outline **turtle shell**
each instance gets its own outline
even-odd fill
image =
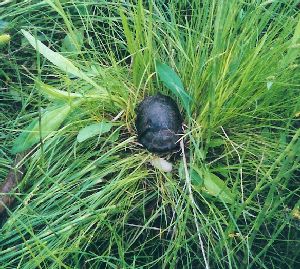
[[[160,94],[153,96],[147,97],[141,102],[137,108],[136,129],[137,129],[138,139],[141,144],[151,152],[162,152],[160,153],[171,151],[178,147],[178,141],[182,134],[182,117],[176,103],[171,97]]]

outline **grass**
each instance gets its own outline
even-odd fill
[[[87,99],[67,117],[61,127],[35,146],[32,154],[25,159],[26,173],[14,195],[17,200],[0,222],[0,268],[298,268],[300,264],[299,176],[300,142],[299,138],[300,84],[299,60],[300,22],[298,1],[207,1],[138,1],[61,1],[10,1],[0,11],[0,26],[7,22],[3,33],[11,35],[11,43],[1,46],[0,85],[0,180],[4,179],[14,158],[11,149],[16,138],[33,119],[42,116],[44,108],[63,102],[49,98],[35,82],[40,80],[47,85],[71,93],[83,93],[93,89],[101,98]],[[169,94],[178,101],[186,122],[185,152],[173,160],[174,170],[166,174],[155,169],[148,164],[152,155],[137,145],[134,125],[136,105],[146,96],[158,92]],[[155,59],[167,64],[176,71],[193,100],[190,115],[184,112],[180,99],[170,93],[157,78],[155,71]],[[21,33],[21,29],[27,30],[52,50],[60,53],[91,78],[93,82],[74,77],[55,66],[29,44]],[[222,198],[211,195],[200,185],[195,183],[211,173],[225,183],[234,199],[233,203],[222,202]],[[103,120],[114,123],[109,133],[78,143],[76,137],[81,128]],[[103,96],[100,89],[106,89],[107,95]],[[120,117],[113,120],[121,112]]]

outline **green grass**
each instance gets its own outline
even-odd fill
[[[5,216],[0,216],[0,268],[239,268],[298,268],[300,264],[300,222],[299,213],[300,141],[299,137],[300,85],[299,54],[300,22],[298,1],[213,1],[208,0],[152,1],[58,1],[12,1],[0,8],[0,34],[11,34],[11,42],[0,47],[0,182],[4,179],[14,158],[11,149],[16,138],[34,119],[41,116],[45,108],[58,103],[72,103],[68,97],[63,101],[51,100],[35,82],[40,80],[47,85],[71,93],[93,92],[96,98],[84,98],[83,103],[69,114],[59,129],[35,145],[32,155],[25,157],[26,175],[14,194],[16,201]],[[136,106],[143,98],[157,92],[168,94],[178,101],[186,125],[185,152],[172,161],[175,169],[167,175],[148,165],[152,155],[137,145],[134,123]],[[191,114],[185,113],[183,103],[156,78],[155,60],[168,64],[177,72],[192,99]],[[21,33],[21,28],[29,32],[54,51],[58,51],[91,79],[75,78],[54,65],[32,47]],[[223,203],[221,198],[210,195],[194,182],[203,180],[210,172],[225,182],[234,198],[234,203]],[[88,125],[103,121],[114,123],[111,131],[78,144],[76,137],[79,130]],[[7,22],[7,27],[1,31],[2,22]]]

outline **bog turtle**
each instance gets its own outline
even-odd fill
[[[179,144],[178,141],[182,134],[182,117],[175,101],[171,97],[160,94],[156,94],[158,95],[146,97],[138,106],[136,111],[137,115],[136,122],[136,126],[139,142],[147,149],[152,152],[162,153],[171,151],[177,148]]]

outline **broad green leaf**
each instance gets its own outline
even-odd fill
[[[28,149],[40,141],[40,139],[44,138],[53,132],[57,130],[68,115],[75,106],[71,108],[71,106],[67,104],[65,105],[49,109],[47,109],[41,117],[41,127],[40,122],[38,118],[34,119],[31,123],[19,136],[15,141],[12,149],[12,153],[16,153],[24,151]]]
[[[191,175],[191,181],[192,185],[197,186],[203,186],[204,181],[203,180],[197,172],[193,169],[191,172],[190,177]]]
[[[66,35],[62,42],[61,51],[63,52],[67,52],[72,53],[80,51],[84,41],[84,34],[82,30],[78,30],[75,32],[75,36],[74,37],[69,33]],[[75,40],[72,39],[77,39]]]
[[[82,79],[86,81],[97,88],[98,89],[105,93],[107,93],[107,91],[103,88],[98,85],[90,78],[83,72],[76,67],[72,62],[57,52],[55,52],[50,49],[46,46],[40,41],[38,40],[27,31],[23,30],[21,30],[23,34],[30,44],[40,53],[46,58],[53,64],[60,69],[65,72]]]
[[[234,201],[234,197],[231,191],[227,186],[224,181],[214,174],[207,171],[201,175],[200,175],[198,171],[194,170],[193,169],[193,173],[191,173],[192,183],[195,189],[202,191],[206,191],[209,194],[218,198],[227,203],[233,203]]]
[[[190,103],[192,99],[191,97],[186,91],[181,80],[177,74],[172,68],[165,64],[161,63],[157,61],[156,64],[157,73],[160,79],[164,84],[167,88],[171,90],[173,94],[180,98],[186,111],[187,111],[189,115],[190,112]]]
[[[218,197],[222,200],[227,203],[233,203],[234,201],[234,197],[230,190],[226,185],[224,181],[214,174],[209,172],[207,172],[204,177],[203,179],[204,181],[204,186],[208,192],[210,194],[214,196]]]
[[[77,136],[77,140],[78,142],[82,142],[92,137],[97,135],[99,136],[105,133],[109,132],[112,127],[112,123],[108,122],[101,122],[99,123],[93,124],[83,128],[83,129],[80,130]]]

